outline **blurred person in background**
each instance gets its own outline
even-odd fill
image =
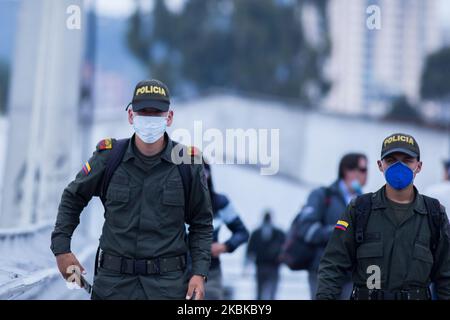
[[[329,186],[318,188],[312,191],[308,197],[307,202],[301,210],[298,216],[298,234],[302,239],[314,253],[308,269],[308,277],[311,299],[315,299],[317,287],[317,274],[320,260],[338,219],[345,210],[350,201],[357,196],[362,194],[362,187],[367,183],[367,158],[364,154],[358,153],[349,153],[342,157],[339,164],[337,180]],[[351,295],[352,284],[349,278],[342,291],[341,299],[349,299]]]
[[[443,161],[443,181],[437,184],[433,185],[429,187],[425,190],[425,194],[429,195],[431,197],[438,199],[443,206],[447,209],[447,215],[449,215],[448,210],[450,206],[450,159]]]
[[[437,184],[430,186],[425,190],[425,194],[429,195],[431,197],[438,199],[442,205],[446,208],[447,215],[450,219],[450,215],[448,209],[450,206],[450,159],[443,161],[443,181]],[[431,284],[431,290],[433,299],[437,299],[438,295],[434,284]]]
[[[279,270],[280,262],[279,258],[282,246],[285,240],[285,236],[284,232],[273,225],[272,220],[272,215],[270,211],[266,211],[264,215],[262,224],[259,228],[252,232],[247,249],[246,262],[253,261],[256,266],[257,295],[256,300],[274,300],[276,295],[279,279]]]
[[[222,281],[222,274],[220,256],[225,253],[231,253],[244,243],[248,241],[249,233],[238,213],[225,195],[216,192],[213,184],[210,165],[204,160],[204,165],[211,201],[213,212],[213,241],[211,247],[211,267],[210,265],[208,280],[206,284],[206,294],[205,298],[208,300],[220,300],[224,299],[224,289]],[[223,223],[231,231],[232,235],[225,243],[219,243],[219,233]]]

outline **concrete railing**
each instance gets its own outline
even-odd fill
[[[0,300],[9,299],[23,299],[39,297],[39,292],[50,282],[57,280],[60,275],[49,247],[50,243],[50,235],[53,228],[53,223],[48,222],[37,225],[23,228],[7,229],[0,229]],[[97,245],[90,245],[83,248],[78,255],[80,262],[83,263],[96,252]],[[55,293],[56,299],[59,293]]]

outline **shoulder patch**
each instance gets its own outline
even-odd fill
[[[112,140],[111,138],[107,138],[102,140],[97,144],[96,149],[99,151],[105,150],[112,149]]]
[[[349,226],[349,223],[346,221],[342,220],[338,220],[335,226],[335,229],[340,229],[338,230],[346,231],[348,226]]]
[[[91,171],[91,167],[88,161],[83,165],[82,169],[83,173],[87,176],[90,172]]]
[[[187,152],[189,156],[196,156],[200,155],[200,151],[197,147],[193,146],[190,146],[187,148]]]

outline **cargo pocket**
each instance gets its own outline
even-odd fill
[[[187,270],[184,270],[174,271],[168,272],[161,274],[158,282],[161,293],[164,299],[175,300],[184,300],[188,289],[188,284],[189,280]]]
[[[185,203],[184,194],[184,190],[181,181],[167,181],[163,189],[162,196],[162,209],[160,213],[160,221],[163,226],[178,225],[184,225],[184,207]]]
[[[368,267],[374,265],[380,267],[382,270],[383,260],[382,262],[383,254],[383,243],[380,241],[376,242],[370,242],[361,244],[357,249],[356,253],[358,264],[358,268],[360,268],[360,273],[369,276],[371,275],[367,273],[368,271]],[[383,276],[383,274],[380,275]]]
[[[433,264],[434,260],[430,249],[424,244],[416,242],[414,246],[412,263],[411,263],[409,271],[408,279],[413,282],[413,284],[421,286],[426,286],[430,277]]]
[[[358,259],[369,258],[378,258],[383,256],[383,249],[382,242],[371,242],[369,243],[364,243],[359,246],[357,250],[357,257]]]
[[[126,290],[121,289],[117,288],[124,278],[123,275],[117,274],[112,273],[103,269],[104,268],[99,268],[99,274],[95,277],[93,285],[93,292],[96,300],[125,300],[128,298]]]
[[[109,222],[113,225],[119,227],[125,227],[129,225],[131,216],[131,213],[128,207],[129,202],[130,198],[130,187],[127,185],[115,184],[111,183],[108,188],[106,196],[106,203],[107,213],[106,217]]]
[[[426,263],[433,264],[434,261],[433,256],[430,249],[423,244],[419,243],[416,242],[414,248],[413,256],[414,258]]]
[[[166,185],[164,186],[163,193],[163,204],[171,206],[184,206],[184,189],[182,183],[177,181],[167,181]]]

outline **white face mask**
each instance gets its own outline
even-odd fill
[[[133,127],[136,133],[143,142],[148,143],[152,143],[156,142],[160,138],[161,138],[166,130],[167,122],[167,118],[158,116],[141,116],[134,113],[133,120]]]

